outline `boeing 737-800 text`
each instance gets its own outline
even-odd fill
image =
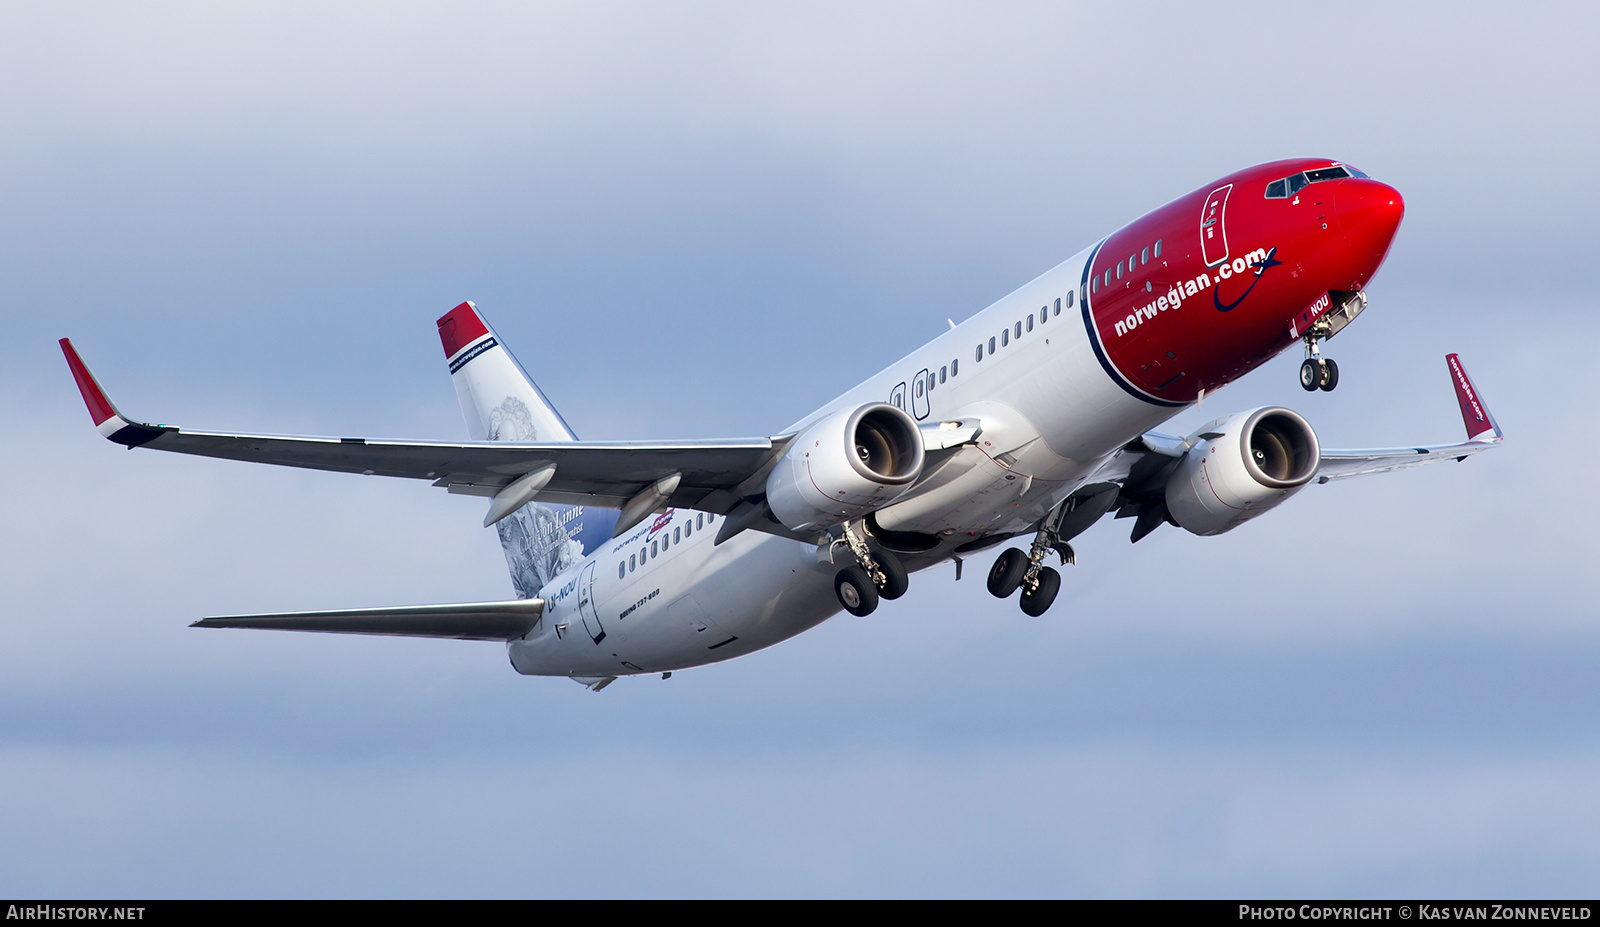
[[[1503,436],[1455,354],[1446,359],[1468,434],[1464,443],[1371,450],[1326,450],[1304,418],[1286,408],[1258,408],[1223,416],[1183,438],[1149,430],[1286,349],[1305,346],[1299,381],[1306,390],[1334,390],[1339,368],[1320,348],[1367,307],[1364,289],[1382,264],[1404,212],[1400,193],[1346,164],[1299,158],[1251,167],[1178,198],[1068,259],[772,437],[727,441],[581,442],[471,303],[461,303],[438,320],[438,332],[471,439],[464,443],[224,434],[137,423],[119,414],[66,338],[61,346],[96,426],[110,440],[128,446],[297,467],[410,478],[490,500],[484,525],[497,528],[518,598],[497,602],[206,618],[195,626],[299,630],[507,641],[511,664],[522,674],[570,677],[597,690],[621,675],[665,672],[727,659],[773,645],[845,610],[860,616],[905,593],[910,573],[996,547],[1015,537],[1031,542],[999,552],[988,574],[988,589],[1035,617],[1049,609],[1061,583],[1047,556],[1073,562],[1070,540],[1108,513],[1133,518],[1133,542],[1166,522],[1198,535],[1217,535],[1263,513],[1312,483],[1466,457],[1499,444]]]

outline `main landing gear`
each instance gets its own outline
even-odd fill
[[[1331,391],[1338,385],[1339,373],[1337,363],[1330,358],[1323,358],[1320,353],[1320,338],[1315,333],[1307,333],[1303,338],[1306,349],[1306,358],[1301,365],[1299,378],[1302,388],[1309,392],[1318,390]]]
[[[842,569],[835,575],[834,586],[836,595],[846,611],[858,617],[864,617],[874,611],[880,599],[897,599],[908,590],[908,575],[899,558],[890,551],[870,548],[864,539],[847,522],[843,528],[844,538],[857,562]]]
[[[987,589],[998,598],[1006,598],[1021,588],[1020,607],[1028,617],[1041,617],[1051,606],[1060,589],[1061,577],[1057,570],[1042,564],[1050,549],[1057,551],[1062,565],[1075,563],[1075,554],[1071,546],[1060,538],[1055,529],[1060,519],[1055,511],[1042,522],[1027,555],[1012,547],[1001,553],[990,570],[987,581]]]

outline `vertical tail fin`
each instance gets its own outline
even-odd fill
[[[437,320],[438,331],[471,439],[535,442],[552,442],[577,440],[571,429],[486,323],[472,302],[463,302]]]
[[[469,301],[462,303],[436,321],[439,334],[471,440],[551,443],[577,440],[575,434]],[[581,562],[583,557],[610,539],[617,512],[585,506],[557,506],[533,500],[495,523],[516,592],[520,598],[537,598],[540,589],[552,579]]]

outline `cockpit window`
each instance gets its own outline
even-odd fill
[[[1338,165],[1334,165],[1329,167],[1302,172],[1267,184],[1265,198],[1287,198],[1312,183],[1322,182],[1355,177],[1367,179],[1368,175],[1356,169]]]

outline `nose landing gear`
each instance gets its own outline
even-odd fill
[[[1338,366],[1331,358],[1319,358],[1307,358],[1300,367],[1300,381],[1302,388],[1309,392],[1318,390],[1331,391],[1336,388],[1339,379]]]
[[[1307,333],[1304,337],[1307,355],[1300,368],[1300,383],[1303,389],[1309,392],[1318,390],[1331,391],[1337,387],[1339,376],[1338,367],[1335,361],[1330,358],[1323,358],[1320,353],[1319,338],[1314,333]]]
[[[1299,336],[1305,345],[1306,357],[1300,368],[1300,381],[1302,388],[1309,392],[1317,390],[1331,391],[1337,387],[1339,376],[1337,363],[1321,356],[1319,343],[1336,335],[1367,307],[1368,299],[1361,291],[1329,291],[1328,298],[1332,308],[1310,323]],[[1291,335],[1296,333],[1295,323],[1291,323]]]

